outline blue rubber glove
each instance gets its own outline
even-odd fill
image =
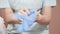
[[[36,18],[36,10],[30,9],[29,12],[30,10],[30,14],[27,15],[23,14],[14,13],[14,15],[16,18],[20,18],[23,19],[22,24],[19,25],[17,29],[18,32],[24,32],[28,31],[28,30],[33,23],[35,22]]]

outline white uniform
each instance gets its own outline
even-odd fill
[[[8,0],[0,0],[0,8],[6,8],[10,7],[9,4]]]
[[[44,7],[47,6],[56,6],[56,0],[0,0],[0,8],[9,8],[10,7],[16,10],[19,10],[23,8],[34,9],[38,9],[42,8],[42,3]]]

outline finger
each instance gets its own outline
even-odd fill
[[[36,15],[37,16],[41,13],[37,12]]]
[[[23,11],[24,11],[28,14],[29,14],[29,10],[26,8],[24,8]]]
[[[19,10],[19,13],[24,14],[26,14],[23,10]]]
[[[23,21],[23,19],[19,18],[20,21]]]

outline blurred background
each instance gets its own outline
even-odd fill
[[[49,33],[52,34],[60,34],[60,0],[55,0],[57,1],[57,5],[54,9],[53,7],[52,15],[52,19],[49,25]],[[0,10],[0,15],[4,15],[2,14],[1,13],[2,11],[4,14],[4,10],[0,9],[1,10],[2,10],[1,12]],[[9,27],[10,29],[15,26],[13,24],[12,27]],[[2,16],[3,18],[5,17],[3,16]],[[15,33],[17,33],[16,31]],[[16,23],[16,25],[17,25],[17,24]],[[10,33],[10,32],[9,31],[9,33]]]

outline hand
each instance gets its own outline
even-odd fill
[[[38,11],[36,14],[36,22],[40,21],[41,19],[41,15]]]

